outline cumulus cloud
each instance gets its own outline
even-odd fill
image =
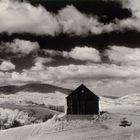
[[[0,73],[1,79],[0,78],[0,83],[2,82],[5,77],[5,81],[8,80],[8,83],[21,83],[25,82],[27,83],[33,81],[31,82],[38,81],[44,83],[54,84],[55,85],[70,88],[75,88],[81,83],[86,83],[86,85],[98,93],[98,92],[104,94],[116,94],[118,90],[120,94],[125,94],[120,92],[122,88],[122,92],[124,91],[128,93],[129,91],[125,89],[132,89],[130,90],[131,92],[133,88],[135,92],[139,89],[135,90],[136,85],[138,85],[140,80],[140,73],[139,68],[138,66],[126,65],[105,64],[101,64],[79,65],[74,65],[74,64],[62,66],[52,67],[54,66],[44,66],[44,64],[42,70],[40,66],[39,65],[38,69],[23,70],[21,73],[17,72],[12,72],[8,74],[2,73]]]
[[[132,13],[134,17],[140,17],[140,1],[138,0],[132,0],[134,1],[130,0],[126,0],[123,2],[123,6],[127,8],[131,9]]]
[[[58,18],[58,20],[60,24],[62,27],[64,33],[80,35],[84,35],[89,33],[100,34],[102,31],[102,27],[101,29],[102,24],[98,22],[97,18],[93,18],[92,16],[89,16],[83,13],[82,13],[79,11],[73,6],[68,6],[59,11]]]
[[[17,81],[20,82],[18,81],[22,82],[26,81],[26,82],[30,81],[34,81],[36,79],[33,77],[28,75],[27,71],[24,70],[22,73],[14,72],[13,71],[10,75],[11,79],[8,81],[14,82],[12,81]],[[37,74],[37,73],[36,72],[36,74]],[[32,75],[33,75],[33,74],[32,73]]]
[[[63,52],[63,56],[66,57],[71,57],[71,58],[83,61],[87,61],[100,62],[101,60],[100,54],[99,51],[94,48],[91,48],[86,46],[84,47],[76,47],[69,52]]]
[[[45,34],[47,35],[51,35],[53,36],[59,32],[59,28],[60,29],[57,21],[53,14],[49,12],[44,8],[41,6],[36,7],[26,2],[21,2],[9,0],[1,0],[0,3],[0,32],[8,32],[9,34],[14,33],[31,33],[41,35]]]
[[[140,66],[140,49],[138,48],[128,48],[124,46],[110,46],[110,49],[108,50],[106,50],[107,55],[111,61],[113,61],[115,63],[125,64],[129,65],[133,65]]]
[[[140,59],[140,51],[137,47],[136,49],[129,48],[122,46],[111,46],[110,49],[106,50],[106,54],[109,58],[111,62],[111,63],[107,64],[101,63],[88,63],[85,65],[78,65],[70,64],[63,66],[45,66],[46,63],[50,63],[55,60],[49,57],[43,58],[45,57],[37,57],[35,60],[35,65],[29,70],[25,70],[24,69],[22,73],[13,72],[11,80],[15,80],[28,81],[32,81],[49,82],[53,84],[69,80],[76,80],[78,79],[82,81],[82,79],[93,80],[99,80],[112,79],[116,80],[129,79],[139,79],[140,77],[139,65]],[[65,57],[69,57],[80,60],[85,61],[100,62],[101,60],[99,52],[96,49],[87,47],[83,47],[83,48],[79,47],[75,47],[74,49],[69,52],[63,52],[63,55],[65,55]],[[8,68],[10,69],[14,69],[14,65],[13,68]],[[122,65],[117,65],[120,64]]]
[[[6,32],[10,34],[15,33],[30,33],[40,35],[49,35],[54,36],[62,32],[67,34],[74,35],[81,35],[96,34],[100,34],[104,32],[109,32],[113,31],[115,26],[111,23],[106,25],[98,21],[98,18],[92,15],[88,15],[81,12],[73,6],[67,6],[64,8],[58,11],[58,14],[56,15],[48,11],[42,6],[40,5],[36,7],[27,2],[22,2],[10,0],[1,0],[0,3],[0,33]]]
[[[130,11],[131,9],[132,15],[133,16],[126,19],[123,19],[119,21],[116,22],[114,26],[114,30],[120,30],[122,31],[126,29],[135,30],[139,32],[140,32],[140,27],[139,29],[140,25],[140,1],[138,0],[132,0],[134,1],[130,0],[127,0],[123,1],[119,1],[122,3],[123,7],[128,8]]]
[[[117,94],[122,95],[137,91],[140,91],[140,88],[136,88],[137,86],[139,87],[140,78],[140,74],[139,67],[134,66],[122,65],[120,66],[112,64],[103,64],[83,65],[75,65],[71,64],[71,65],[52,67],[53,66],[46,66],[42,69],[35,69],[25,70],[24,69],[22,73],[15,72],[9,73],[10,77],[5,77],[9,74],[0,73],[1,79],[0,78],[0,83],[5,80],[6,82],[8,79],[8,83],[13,84],[18,84],[34,82],[38,81],[39,82],[51,84],[55,85],[74,89],[82,83],[84,83],[91,89],[96,93],[98,93],[104,95],[114,95],[116,96]]]
[[[112,64],[105,64],[83,65],[75,65],[71,64],[71,65],[62,66],[52,67],[46,67],[43,69],[36,69],[24,70],[21,74],[16,72],[15,74],[15,71],[12,75],[13,79],[21,79],[21,81],[24,79],[28,81],[29,80],[45,82],[49,82],[51,81],[54,85],[55,83],[56,82],[60,82],[70,80],[76,80],[78,79],[82,81],[82,79],[93,80],[113,79],[135,79],[140,78],[140,74],[139,67],[129,66],[119,66]]]
[[[31,66],[31,70],[44,70],[45,68],[44,64],[46,63],[50,63],[54,61],[54,59],[50,57],[39,57],[35,58],[35,64],[32,68]]]
[[[40,47],[38,43],[37,42],[25,41],[27,40],[14,39],[13,42],[2,43],[0,46],[0,50],[2,50],[6,52],[7,53],[20,54],[27,55],[34,51],[38,50]]]
[[[130,17],[132,18],[128,18],[123,20],[117,21],[116,25],[112,25],[115,27],[114,30],[123,31],[126,29],[134,30],[138,32],[140,32],[140,18],[138,17]]]
[[[0,70],[3,71],[7,71],[14,70],[16,67],[14,64],[9,61],[3,61],[0,66]]]
[[[133,0],[135,1],[129,0],[122,1],[118,0],[122,5],[123,7],[127,8],[132,11],[132,17],[131,17],[124,19],[121,20],[115,19],[115,21],[107,24],[102,24],[104,23],[99,22],[98,17],[94,17],[93,15],[88,15],[81,12],[73,6],[68,6],[59,11],[59,14],[57,15],[58,19],[59,22],[62,27],[63,33],[75,35],[82,35],[95,34],[99,34],[106,33],[114,31],[123,31],[126,29],[135,30],[139,32],[140,32],[140,4],[139,0]],[[112,0],[108,0],[106,1],[110,1]]]

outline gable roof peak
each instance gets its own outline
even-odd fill
[[[87,92],[92,93],[92,95],[96,97],[98,99],[100,98],[90,90],[83,84],[81,84],[81,85],[74,90],[73,90],[71,94],[70,94],[65,98],[67,98],[76,93],[76,92],[81,93],[81,92],[84,93],[81,91],[89,91]]]
[[[87,87],[83,84],[82,84],[78,87]]]

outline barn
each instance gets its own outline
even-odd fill
[[[85,115],[98,114],[99,112],[99,97],[89,90],[86,86],[82,84],[83,85],[81,85],[69,95],[66,97],[67,103],[67,114],[70,115]]]

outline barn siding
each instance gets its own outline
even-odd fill
[[[99,112],[99,100],[98,96],[97,96],[88,89],[83,85],[82,85],[79,87],[74,91],[67,97],[67,114],[78,114],[76,115],[80,114],[78,115],[82,114],[86,115],[87,114],[98,114]],[[83,91],[84,89],[84,93]]]

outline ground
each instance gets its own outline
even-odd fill
[[[60,123],[56,122],[52,119],[45,123],[33,125],[25,126],[23,127],[6,130],[0,132],[0,139],[5,140],[53,140],[72,140],[70,139],[77,140],[134,140],[139,140],[140,136],[139,119],[140,116],[132,115],[115,114],[111,114],[112,118],[112,119],[100,122],[98,122],[94,123],[87,127],[85,122],[84,122],[85,127],[81,126],[81,124],[78,124],[79,121],[74,122],[77,123],[77,128],[75,127],[74,129],[71,125],[71,128],[67,127],[64,128],[60,127]],[[122,117],[127,117],[128,120],[133,122],[132,126],[128,127],[121,127],[119,126],[119,122]]]
[[[123,96],[125,97],[117,98],[113,99],[104,97],[100,97],[100,111],[107,111],[110,115],[111,118],[103,119],[97,121],[93,120],[74,120],[68,121],[62,117],[65,114],[60,114],[56,112],[57,115],[51,119],[43,123],[30,125],[16,128],[9,129],[0,131],[0,139],[5,140],[61,140],[72,140],[70,139],[77,140],[140,140],[140,126],[139,128],[140,120],[140,94],[132,94],[134,95]],[[44,111],[48,109],[43,106],[42,108],[28,105],[28,102],[25,100],[31,101],[34,103],[40,104],[41,101],[44,101],[44,105],[53,104],[57,105],[61,105],[61,103],[65,104],[65,94],[54,92],[56,93],[51,93],[47,95],[36,93],[33,99],[32,94],[26,93],[18,93],[14,95],[1,95],[1,101],[0,107],[4,107],[4,101],[6,101],[5,104],[6,108],[10,108],[13,109],[17,107],[20,109],[26,109],[24,108],[30,109],[31,106],[32,110],[35,107],[36,109]],[[132,125],[124,127],[120,126],[121,120],[125,117],[127,121],[132,123]],[[11,106],[6,105],[7,101],[11,102]],[[27,98],[27,94],[29,95]]]

